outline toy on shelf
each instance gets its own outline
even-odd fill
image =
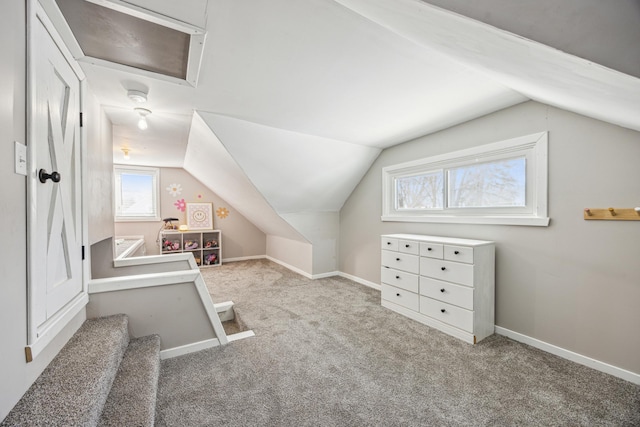
[[[162,246],[162,250],[165,251],[176,251],[180,250],[180,242],[177,240],[172,241],[168,239],[164,238],[163,237]]]
[[[218,243],[217,240],[207,240],[205,243],[204,248],[216,248],[218,247]]]
[[[217,260],[218,258],[216,254],[212,253],[208,254],[206,254],[204,258],[204,264],[207,265],[212,265],[217,264]]]
[[[187,250],[194,250],[198,248],[199,244],[197,241],[190,240],[186,240],[184,243],[184,249]]]

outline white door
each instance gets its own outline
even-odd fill
[[[83,284],[82,237],[82,200],[80,124],[80,80],[74,60],[62,52],[67,52],[56,33],[40,8],[34,18],[30,36],[30,132],[29,144],[30,156],[29,199],[29,303],[30,307],[29,344],[33,346],[45,335],[54,335],[63,325],[59,324],[63,316],[70,313],[70,307],[86,297]],[[43,345],[50,341],[50,336]]]

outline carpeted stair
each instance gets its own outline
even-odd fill
[[[160,338],[156,335],[129,340],[127,315],[115,315],[102,318],[87,320],[38,378],[0,425],[9,426],[63,425],[68,426],[114,426],[118,425],[153,426],[155,417],[155,407],[160,361]]]

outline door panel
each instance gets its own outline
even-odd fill
[[[77,297],[84,293],[82,267],[82,206],[80,134],[79,114],[80,108],[80,79],[54,39],[51,25],[45,26],[47,16],[39,15],[34,23],[31,47],[33,51],[31,55],[32,79],[31,135],[29,142],[31,157],[29,188],[30,193],[29,220],[29,234],[30,344],[36,341],[61,311]],[[48,173],[57,172],[60,178],[58,182],[47,178],[43,183],[39,173],[42,168]]]

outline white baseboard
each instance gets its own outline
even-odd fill
[[[361,278],[356,276],[351,275],[343,272],[338,272],[338,275],[345,278],[366,286],[375,289],[379,291],[381,291],[381,285]]]
[[[323,273],[319,274],[313,274],[311,278],[315,280],[316,279],[328,278],[329,277],[338,276],[340,272],[336,271],[332,271],[332,272]]]
[[[313,279],[313,276],[311,274],[304,271],[298,268],[284,262],[278,259],[272,257],[268,255],[264,256],[269,260],[285,267],[286,268],[303,276],[310,279]]]
[[[502,327],[496,326],[495,333],[504,336],[558,356],[589,367],[625,380],[635,384],[640,385],[640,374],[629,371],[591,358],[528,336],[519,333]]]
[[[206,340],[197,342],[181,346],[163,350],[160,351],[160,356],[161,360],[163,360],[175,357],[180,356],[199,351],[219,346],[220,344],[219,340],[216,338]]]
[[[256,255],[254,256],[235,257],[231,258],[223,258],[222,261],[223,265],[224,263],[242,261],[260,259],[264,259],[268,257],[265,255]]]

